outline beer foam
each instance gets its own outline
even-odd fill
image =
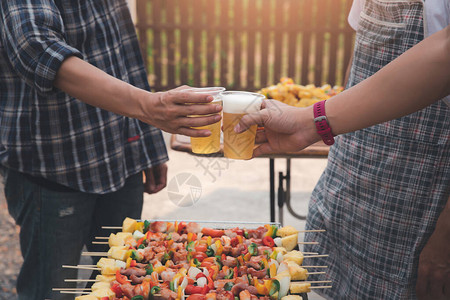
[[[237,91],[228,91],[220,94],[223,102],[223,111],[226,113],[242,114],[253,113],[259,111],[261,107],[262,101],[265,97],[263,95],[254,93]]]

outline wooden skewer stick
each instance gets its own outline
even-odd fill
[[[308,272],[307,275],[317,275],[326,274],[326,272]]]
[[[83,267],[99,267],[96,265],[78,265],[76,266]]]
[[[317,245],[320,243],[318,242],[298,242],[299,245],[303,244],[310,245]]]
[[[109,240],[109,237],[95,237],[95,239],[105,240]]]
[[[107,245],[110,243],[106,242],[93,241],[92,244],[100,244]]]
[[[82,269],[87,270],[94,270],[101,271],[101,269],[97,267],[93,267],[77,266],[64,265],[61,267],[66,268]]]
[[[330,255],[306,255],[308,256],[304,256],[304,258],[316,258],[323,257],[327,257]]]
[[[332,286],[312,286],[308,288],[313,289],[321,289],[328,288],[332,288]]]
[[[78,291],[58,291],[62,294],[76,294],[85,295],[90,294],[90,292]]]
[[[302,266],[300,267],[307,268],[328,268],[328,266]]]
[[[320,253],[314,252],[301,252],[305,255],[317,255]]]
[[[115,229],[113,230],[118,229],[122,229],[122,227],[120,226],[103,226],[100,228],[105,229]]]
[[[107,257],[108,255],[108,253],[106,252],[84,252],[80,255],[85,256],[92,256]]]
[[[83,291],[81,292],[85,291],[87,292],[93,290],[90,288],[52,288],[53,291]]]
[[[303,283],[330,283],[333,281],[328,280],[325,280],[321,281],[300,281]]]
[[[97,282],[97,280],[93,279],[64,279],[64,282]]]

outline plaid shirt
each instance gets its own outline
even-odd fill
[[[14,1],[0,0],[0,165],[34,176],[41,177],[84,192],[105,193],[117,190],[123,185],[126,178],[151,166],[160,164],[168,160],[165,145],[160,130],[137,120],[124,117],[86,104],[55,88],[53,84],[56,74],[64,59],[70,56],[77,56],[115,77],[146,90],[150,90],[136,35],[127,4],[125,0],[104,1],[94,0],[66,0]]]

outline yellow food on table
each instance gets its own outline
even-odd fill
[[[289,105],[299,107],[306,107],[323,100],[326,100],[342,91],[344,87],[336,86],[332,87],[328,84],[318,87],[312,84],[306,85],[306,86],[295,84],[291,78],[283,77],[277,85],[273,85],[262,89],[257,92],[264,95],[269,99],[274,99]]]

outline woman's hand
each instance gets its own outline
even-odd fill
[[[313,116],[312,106],[305,108],[299,108],[287,105],[275,100],[263,100],[263,110],[256,113],[249,114],[243,117],[240,122],[235,128],[235,132],[242,132],[248,129],[252,125],[262,126],[264,129],[257,132],[256,142],[261,144],[254,150],[254,157],[265,154],[285,152],[294,152],[299,151],[312,144],[320,140],[320,136],[316,132]]]

